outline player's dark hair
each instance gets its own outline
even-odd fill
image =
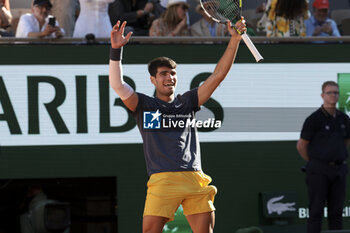
[[[173,69],[177,68],[176,67],[176,62],[173,60],[167,57],[159,57],[152,60],[148,63],[148,70],[150,74],[150,75],[155,77],[158,69],[158,67],[167,67]]]
[[[276,16],[280,16],[288,19],[292,19],[299,16],[304,15],[304,14],[308,9],[308,5],[306,1],[307,0],[278,0],[276,6]]]
[[[332,81],[327,81],[323,83],[322,86],[322,92],[324,92],[324,91],[327,86],[335,86],[339,88],[338,84],[336,82]]]

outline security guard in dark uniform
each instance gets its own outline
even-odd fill
[[[350,142],[350,118],[345,114],[337,110],[336,106],[339,96],[339,89],[337,83],[330,81],[326,81],[322,86],[322,91],[323,105],[305,120],[301,133],[300,139],[297,144],[297,148],[302,158],[308,161],[306,168],[306,183],[308,188],[309,202],[309,218],[307,224],[307,233],[320,233],[322,225],[322,220],[324,213],[324,208],[327,203],[328,215],[328,230],[337,230],[342,229],[342,216],[345,198],[347,167],[346,160],[348,156],[347,149]]]

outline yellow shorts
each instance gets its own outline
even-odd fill
[[[145,204],[144,215],[159,216],[169,218],[169,221],[174,220],[174,215],[180,204],[182,205],[185,215],[189,215],[214,211],[215,209],[213,204],[215,196],[217,192],[216,186],[208,185],[212,180],[211,177],[200,171],[186,171],[184,172],[165,172],[152,174],[147,184],[148,187],[146,200]]]

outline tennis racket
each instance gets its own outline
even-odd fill
[[[241,19],[242,11],[242,0],[200,0],[201,6],[206,14],[213,20],[218,23],[227,24],[227,20],[231,21],[233,25]],[[250,39],[246,33],[240,33],[245,43],[255,58],[257,62],[262,62],[263,58]]]

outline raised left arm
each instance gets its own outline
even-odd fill
[[[228,22],[227,25],[228,30],[231,34],[231,38],[227,47],[223,55],[220,59],[215,68],[213,72],[206,80],[198,89],[198,106],[200,106],[206,102],[221,82],[225,79],[235,59],[238,48],[241,38],[241,36],[237,33],[236,29],[232,28],[231,22]],[[238,30],[242,32],[246,31],[246,26],[244,20],[237,22],[235,26]]]

